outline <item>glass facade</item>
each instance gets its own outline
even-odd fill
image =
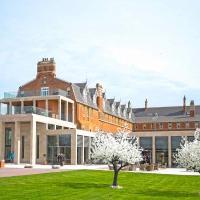
[[[89,155],[90,151],[89,153],[90,149],[88,148],[90,148],[89,143],[89,137],[88,136],[84,136],[84,163],[89,163]]]
[[[57,163],[57,157],[59,154],[63,154],[64,156],[64,160],[65,164],[70,164],[71,162],[71,135],[67,134],[63,135],[53,136],[47,136],[47,159],[48,163],[55,164]]]
[[[5,161],[8,162],[13,162],[13,158],[12,154],[13,154],[11,147],[12,148],[13,133],[11,128],[5,128]]]
[[[25,153],[24,149],[25,151],[25,136],[21,136],[23,137],[20,139],[22,139],[21,146],[21,158],[24,159]]]
[[[39,159],[39,146],[40,148],[39,141],[39,135],[37,135],[36,138],[36,158]]]
[[[155,144],[156,148],[155,146],[156,152],[156,163],[159,163],[163,165],[166,164],[168,164],[168,137],[161,136],[161,137],[159,136],[157,137],[155,137]]]
[[[152,163],[152,137],[140,137],[139,144],[140,142],[140,147],[144,148],[143,149],[143,153],[142,151],[144,162],[147,163]]]
[[[81,164],[82,153],[83,149],[83,136],[78,135],[77,138],[77,164]]]
[[[177,165],[175,161],[174,155],[177,153],[177,149],[180,148],[181,140],[182,142],[182,137],[180,136],[171,136],[171,160],[172,164],[171,162],[172,167],[178,166]]]

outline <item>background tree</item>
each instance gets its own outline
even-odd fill
[[[191,169],[200,173],[200,129],[197,129],[194,134],[194,141],[189,142],[186,138],[183,138],[183,145],[182,143],[180,149],[177,149],[177,154],[175,155],[175,159],[179,166],[184,167],[187,169]]]
[[[107,164],[112,164],[113,166],[114,174],[112,187],[118,187],[118,175],[120,170],[130,164],[134,164],[142,160],[142,156],[141,151],[142,151],[139,147],[137,138],[133,137],[131,139],[127,132],[126,133],[122,131],[116,134],[111,134],[99,133],[94,137],[92,145],[92,151],[91,158],[95,161],[100,161]]]

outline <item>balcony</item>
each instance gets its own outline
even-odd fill
[[[4,99],[11,99],[23,97],[41,96],[43,96],[40,90],[26,90],[26,91],[10,92],[4,92]],[[62,96],[70,98],[68,97],[70,97],[69,92],[59,89],[49,89],[48,93],[48,97],[50,95],[58,95]]]
[[[48,110],[32,106],[10,106],[5,104],[1,104],[0,109],[0,115],[8,115],[25,114],[35,114],[39,115],[56,119],[60,119],[59,114]],[[62,112],[61,115],[61,120],[71,122],[73,123],[73,114],[69,112],[67,114]]]
[[[47,111],[43,109],[31,106],[25,106],[24,105],[23,110],[22,110],[21,106],[14,106],[13,105],[12,110],[10,110],[11,113],[10,114],[14,115],[17,114],[36,114],[48,117],[52,117],[56,115],[53,115],[53,113],[49,111]],[[1,114],[4,115],[8,115],[9,113],[9,110],[4,107],[3,107],[1,111]]]

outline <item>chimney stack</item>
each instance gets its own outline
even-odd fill
[[[54,60],[54,58],[49,58],[51,59],[45,58],[43,58],[41,62],[40,60],[37,64],[37,76],[41,75],[42,74],[46,74],[44,73],[52,74],[55,78],[56,74],[56,64]]]
[[[131,103],[129,99],[128,104],[128,108],[131,108]]]
[[[186,98],[184,94],[183,101],[183,111],[185,114],[186,110]]]
[[[99,109],[99,110],[103,110],[103,88],[101,84],[97,83],[96,85],[97,97],[97,105]]]
[[[148,100],[146,98],[145,103],[145,111],[148,107]]]
[[[194,101],[193,99],[190,103],[190,117],[195,117],[195,106]]]

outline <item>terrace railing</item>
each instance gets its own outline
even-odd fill
[[[39,96],[44,96],[41,92],[40,90],[26,90],[26,91],[10,92],[4,92],[4,99],[8,99],[12,98],[11,99],[20,97],[24,97]],[[59,89],[50,89],[48,92],[48,96],[51,95],[58,95],[66,97],[69,97],[69,92]]]

